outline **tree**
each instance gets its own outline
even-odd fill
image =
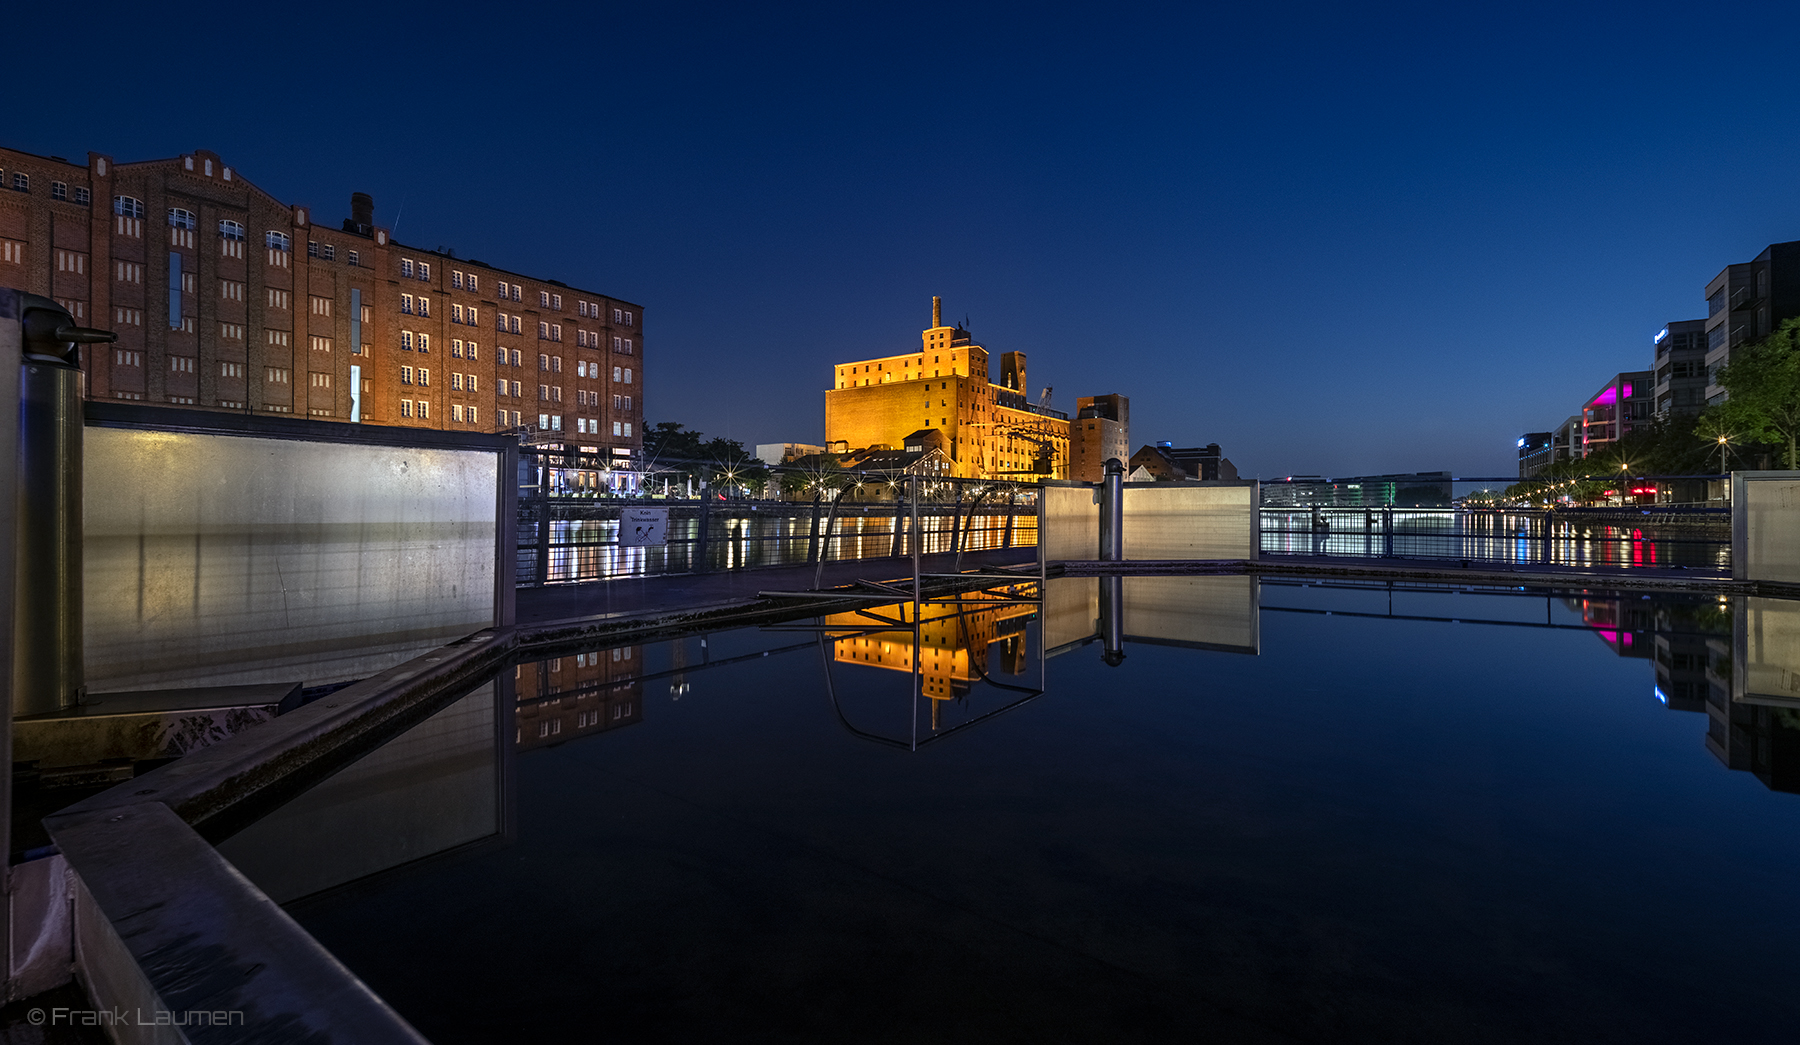
[[[1760,341],[1734,349],[1731,362],[1719,371],[1717,382],[1729,392],[1729,399],[1708,414],[1715,415],[1710,424],[1744,437],[1785,447],[1787,469],[1800,468],[1797,443],[1800,439],[1800,319],[1789,319],[1774,333]]]

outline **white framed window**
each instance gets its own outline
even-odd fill
[[[415,268],[414,262],[410,259],[400,259],[401,275],[406,278],[411,278],[414,276]]]
[[[430,263],[420,262],[418,268],[419,268],[418,277],[421,281],[430,281]]]
[[[615,420],[612,424],[613,431],[612,432],[613,436],[617,437],[622,436],[622,423]]]
[[[218,223],[218,230],[221,238],[228,241],[239,242],[245,240],[245,228],[242,223],[227,219],[221,219]]]
[[[453,270],[452,275],[452,286],[457,289],[463,288],[464,284],[463,272],[460,270]]]
[[[430,352],[430,337],[428,333],[420,332],[417,338],[417,350],[422,353]]]
[[[551,307],[555,310],[560,311],[562,307],[562,300],[560,294],[551,294]]]
[[[417,300],[418,311],[418,315],[423,316],[430,316],[430,299],[422,294]]]
[[[468,306],[466,310],[466,324],[472,326],[477,324],[479,320],[478,308],[474,306]]]
[[[628,421],[623,423],[624,435],[628,437],[632,436],[632,423]]]
[[[633,325],[634,321],[632,312],[628,310],[624,314],[624,321],[625,325],[629,326]]]
[[[463,358],[463,348],[464,342],[460,339],[451,339],[450,355],[454,358]]]
[[[466,409],[466,418],[468,423],[473,424],[479,424],[478,415],[478,408],[474,406],[468,406]]]
[[[455,422],[461,422],[463,419],[463,407],[459,404],[453,404],[451,407],[451,420]]]
[[[514,315],[509,317],[509,332],[517,334],[522,332],[522,321],[520,316]]]
[[[562,328],[560,324],[552,323],[550,329],[551,336],[550,339],[554,341],[562,342]]]
[[[463,309],[460,304],[452,303],[451,322],[459,324],[463,323]]]
[[[614,317],[614,322],[623,322],[623,314],[621,310],[617,308],[613,309]]]
[[[550,307],[550,294],[546,291],[540,291],[540,307]]]
[[[285,233],[274,231],[268,231],[265,236],[265,244],[268,249],[283,252],[291,252],[292,246],[291,236]]]
[[[426,400],[419,400],[417,403],[417,416],[422,419],[429,419],[430,415],[430,403]]]
[[[453,371],[451,381],[451,389],[457,391],[463,390],[463,374]]]
[[[113,199],[113,211],[115,215],[131,218],[141,219],[144,215],[144,205],[141,200],[126,195],[115,195]]]
[[[550,331],[549,324],[544,321],[540,321],[538,325],[539,329],[538,334],[539,338],[543,340],[548,340]]]
[[[467,288],[472,291],[479,291],[479,278],[475,273],[470,273],[467,277]]]
[[[409,417],[413,416],[413,400],[402,399],[399,401],[400,411],[400,416],[405,417]]]
[[[222,362],[220,373],[221,378],[242,379],[244,376],[244,363]]]
[[[359,252],[355,250],[347,251],[347,265],[354,267],[359,266]]]
[[[401,294],[400,311],[403,314],[414,314],[414,297],[410,294]]]
[[[266,382],[272,384],[291,384],[291,372],[288,368],[268,367],[265,374]]]
[[[428,386],[430,381],[430,372],[428,368],[418,368],[418,380],[417,382],[419,386]]]
[[[169,356],[170,372],[179,373],[196,373],[196,361],[193,357],[175,356]]]
[[[466,390],[472,393],[478,391],[478,375],[469,373],[466,377]]]
[[[409,330],[402,330],[400,336],[400,346],[402,350],[412,351],[414,347],[414,333]]]
[[[474,341],[466,341],[466,358],[473,360],[478,358],[479,348],[478,343]]]
[[[400,369],[400,382],[405,385],[410,385],[414,383],[414,368],[410,366],[402,366]]]
[[[624,383],[628,385],[633,384],[633,372],[631,368],[628,367],[624,369]]]

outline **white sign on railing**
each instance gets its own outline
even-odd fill
[[[619,547],[638,547],[661,546],[666,544],[668,509],[636,508],[623,508],[620,514]]]

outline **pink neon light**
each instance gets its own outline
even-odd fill
[[[1617,400],[1617,391],[1615,387],[1609,385],[1606,389],[1601,392],[1597,397],[1590,402],[1589,406],[1602,405],[1613,405]],[[1627,396],[1629,396],[1629,386],[1627,386]]]
[[[1630,398],[1633,393],[1633,387],[1631,383],[1628,382],[1624,384],[1622,394],[1624,398]]]
[[[1596,629],[1597,633],[1609,644],[1616,644],[1618,641],[1618,633],[1611,631]]]

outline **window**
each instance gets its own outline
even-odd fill
[[[171,227],[187,230],[195,230],[197,223],[194,213],[182,208],[170,208],[168,212],[168,222]]]
[[[25,242],[9,239],[0,239],[0,261],[10,264],[23,264],[25,259]]]
[[[401,294],[400,310],[402,314],[414,314],[414,299],[412,294]]]
[[[562,339],[562,328],[560,324],[553,323],[550,327],[551,340],[560,342]]]
[[[359,251],[352,250],[347,252],[347,264],[354,267],[359,265]]]
[[[466,324],[473,326],[479,322],[478,309],[474,306],[468,306],[466,309]]]
[[[624,399],[623,409],[627,412],[631,411],[632,407],[632,396],[626,395]]]
[[[459,404],[453,404],[451,408],[451,421],[461,422],[463,419],[463,407]]]
[[[400,416],[405,417],[409,417],[413,416],[413,403],[411,400],[403,399],[399,401],[400,411]]]
[[[313,315],[328,316],[332,315],[332,298],[314,295],[309,297],[309,310]]]
[[[633,313],[627,310],[624,314],[624,321],[625,325],[629,326],[633,325]]]
[[[291,238],[288,234],[272,231],[268,231],[265,236],[265,244],[268,249],[283,252],[291,252]]]
[[[578,303],[578,315],[583,318],[589,317],[589,305],[585,300]]]
[[[504,333],[507,329],[507,316],[503,313],[497,313],[496,318],[496,330]]]
[[[325,244],[322,248],[322,256],[324,260],[335,260],[335,246],[330,244]]]
[[[451,344],[450,355],[454,358],[463,358],[463,348],[464,342],[460,339],[452,338]]]
[[[471,273],[467,277],[467,288],[472,291],[479,291],[479,280],[476,274]]]
[[[612,398],[613,402],[612,406],[615,411],[622,410],[622,396],[616,393]]]
[[[623,322],[623,314],[620,309],[614,308],[614,322]]]
[[[633,383],[633,373],[631,368],[625,368],[624,373],[624,383],[628,385]]]
[[[245,325],[232,323],[220,323],[220,337],[224,339],[243,341],[245,337]]]
[[[453,270],[452,275],[452,286],[457,289],[464,288],[464,280],[462,271],[458,270]]]
[[[457,391],[463,390],[463,375],[460,373],[453,373],[451,380],[451,389]]]
[[[478,358],[479,347],[477,342],[469,341],[466,344],[466,357],[472,360]]]
[[[74,190],[74,202],[79,205],[85,206],[90,205],[91,199],[90,189],[83,187],[76,187]]]
[[[551,371],[561,373],[563,360],[561,356],[551,357]]]
[[[622,435],[622,423],[617,421],[612,422],[613,436],[617,437]]]
[[[330,388],[332,385],[332,375],[329,373],[319,373],[315,372],[310,374],[310,387],[317,388]]]
[[[113,354],[114,366],[142,367],[142,351],[114,349]]]
[[[538,325],[539,329],[538,335],[540,339],[549,340],[549,324],[541,320]]]
[[[540,384],[538,398],[541,401],[548,401],[549,397],[549,386],[544,384]]]
[[[266,369],[266,381],[271,384],[291,384],[291,372],[288,368],[270,367]]]
[[[622,367],[615,366],[613,369],[612,381],[617,382],[622,381]]]
[[[623,424],[624,433],[623,434],[629,438],[632,434],[632,423],[628,421]]]
[[[138,263],[119,261],[115,263],[115,279],[120,282],[143,283],[143,265]]]
[[[309,257],[319,257],[319,245],[317,241],[309,240],[307,253]]]
[[[539,361],[539,367],[540,371],[547,371],[549,368],[549,358],[547,354],[540,354]]]
[[[430,264],[421,262],[418,267],[418,278],[422,281],[430,281]]]
[[[469,424],[478,424],[478,408],[474,406],[470,406],[466,408],[466,418]]]
[[[86,255],[71,251],[58,249],[56,253],[57,271],[81,274],[85,274],[85,265]]]
[[[550,307],[550,294],[546,291],[540,291],[540,307]]]
[[[226,362],[222,362],[220,376],[226,378],[242,379],[244,376],[244,364],[240,363]]]
[[[516,301],[522,300],[522,287],[517,284],[512,284],[510,290],[510,296],[511,300]]]
[[[67,197],[67,187],[66,183],[59,181],[52,181],[51,194],[53,200],[59,200],[66,201]]]
[[[404,278],[413,278],[415,269],[414,262],[410,259],[401,259],[401,273]]]
[[[313,351],[330,353],[333,349],[333,339],[327,337],[313,336],[310,339],[310,346]]]
[[[522,329],[521,324],[521,317],[514,315],[509,317],[509,324],[508,326],[509,332],[516,334],[521,333]]]
[[[562,300],[559,294],[553,294],[551,297],[551,307],[555,310],[561,311],[562,306]]]
[[[245,299],[246,285],[243,281],[219,280],[221,300],[243,302]],[[140,269],[142,266],[132,266]],[[127,265],[132,263],[121,263]]]
[[[466,390],[472,393],[478,391],[478,375],[470,374],[466,376]]]
[[[228,241],[239,242],[243,241],[245,237],[245,226],[237,221],[223,219],[218,222],[218,230],[221,238]]]
[[[451,322],[459,324],[463,323],[463,310],[461,305],[452,303]]]
[[[414,380],[414,368],[410,366],[403,366],[399,369],[401,373],[400,380],[402,384],[409,385],[413,384]]]
[[[623,346],[622,350],[623,354],[633,354],[634,350],[632,338],[625,338],[623,342]]]
[[[402,330],[400,338],[400,347],[404,350],[411,351],[414,347],[414,335],[412,331],[408,330]]]
[[[430,415],[430,405],[428,400],[419,400],[417,403],[417,416],[422,419],[428,419]]]
[[[421,316],[430,316],[430,299],[422,295],[418,299],[418,314]]]
[[[417,338],[417,350],[422,353],[429,352],[429,346],[430,342],[428,333],[420,332]]]
[[[430,373],[429,369],[420,367],[417,372],[418,380],[418,385],[423,386],[428,386],[430,379]]]
[[[13,176],[12,188],[17,191],[25,192],[29,192],[29,176],[24,173],[16,172]]]
[[[267,300],[267,308],[287,310],[291,307],[291,299],[289,291],[270,288],[266,290]]]

